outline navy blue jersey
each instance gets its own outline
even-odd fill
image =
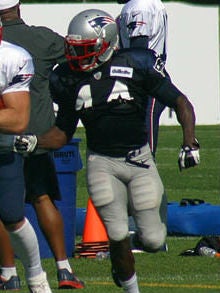
[[[143,146],[147,141],[145,118],[148,99],[148,95],[153,96],[165,105],[175,108],[177,96],[183,95],[172,83],[167,73],[166,73],[162,59],[156,56],[154,51],[138,48],[118,50],[110,60],[91,72],[77,72],[71,71],[67,63],[61,65],[54,70],[51,76],[51,90],[54,100],[59,106],[56,125],[67,133],[70,138],[74,133],[78,120],[81,120],[86,129],[87,143],[88,148],[95,152],[111,156],[124,156],[129,151]]]

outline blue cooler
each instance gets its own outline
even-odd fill
[[[79,150],[79,142],[82,140],[78,138],[73,138],[68,144],[61,148],[51,153],[54,160],[55,165],[60,189],[62,197],[62,201],[56,201],[56,204],[63,217],[66,248],[67,256],[70,257],[73,255],[75,248],[76,222],[76,178],[77,172],[83,167],[82,162]],[[36,232],[38,238],[41,258],[47,258],[54,257],[38,225],[37,218],[34,210],[32,206],[26,203],[25,208],[26,215],[29,220],[33,226]]]

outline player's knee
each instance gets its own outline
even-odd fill
[[[124,239],[128,236],[129,232],[127,226],[125,225],[118,225],[114,227],[108,227],[108,235],[111,240],[116,241],[120,241]]]
[[[142,236],[141,238],[140,236],[140,241],[142,242],[143,248],[146,251],[151,252],[155,252],[159,250],[163,245],[165,241],[166,235],[166,230],[165,225],[161,225],[161,229],[159,230],[152,231],[152,232]]]

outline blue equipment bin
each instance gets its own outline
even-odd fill
[[[56,204],[63,217],[64,225],[64,231],[66,248],[67,256],[70,257],[73,255],[75,248],[76,222],[76,181],[77,171],[83,168],[82,162],[79,150],[79,146],[80,138],[73,138],[68,144],[61,148],[51,153],[54,160],[55,165],[62,199],[61,201],[56,201]],[[29,220],[34,228],[38,238],[41,258],[48,258],[53,257],[53,255],[46,240],[39,227],[36,215],[34,210],[32,206],[26,203],[25,208],[26,215]]]
[[[83,235],[83,231],[85,223],[85,219],[87,210],[87,208],[76,208],[76,234],[77,236],[81,236]]]

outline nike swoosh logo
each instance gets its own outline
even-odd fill
[[[132,14],[133,19],[135,17],[139,14],[141,13],[139,12]]]

